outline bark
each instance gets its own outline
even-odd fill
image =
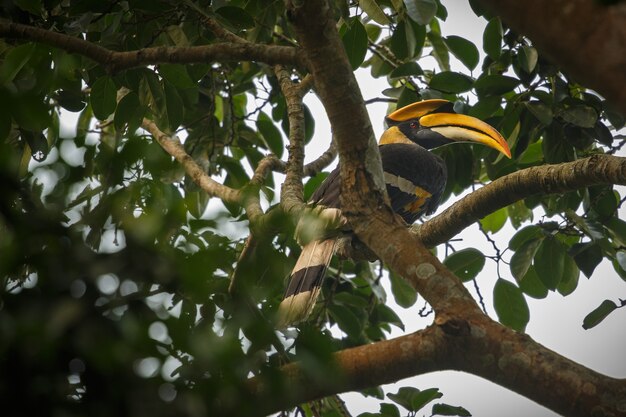
[[[286,166],[286,177],[281,189],[281,205],[288,214],[291,207],[299,207],[304,203],[303,198],[303,184],[302,180],[303,176],[305,131],[305,123],[302,96],[298,85],[291,80],[291,72],[281,66],[276,66],[273,71],[277,77],[287,105],[287,111],[289,123],[289,133],[288,158]]]
[[[548,57],[583,84],[596,90],[606,98],[624,114],[626,113],[626,3],[621,2],[611,5],[595,0],[554,0],[550,1],[534,0],[523,1],[509,0],[480,0],[480,3],[501,17],[504,22],[515,31],[528,37],[543,55]]]
[[[626,416],[626,381],[605,376],[567,359],[536,342],[528,336],[504,327],[482,315],[474,315],[463,319],[453,319],[402,337],[338,352],[333,357],[336,370],[331,380],[320,381],[311,370],[292,363],[280,369],[283,375],[295,389],[291,391],[291,396],[276,397],[272,392],[272,387],[264,382],[262,376],[250,381],[250,389],[263,405],[263,398],[273,398],[272,407],[268,401],[258,410],[261,415],[335,393],[356,390],[438,370],[459,370],[483,377],[519,393],[560,414],[568,416]]]
[[[59,33],[26,25],[0,21],[0,37],[14,38],[35,41],[85,56],[97,62],[112,73],[136,67],[166,63],[177,63],[181,64],[221,62],[230,61],[255,61],[262,62],[272,65],[283,64],[301,67],[305,68],[305,63],[299,50],[293,47],[256,44],[245,42],[226,42],[200,46],[186,47],[153,47],[132,51],[125,51],[121,52],[110,50],[79,38],[74,37]]]
[[[413,232],[417,234],[427,246],[434,246],[448,241],[464,229],[485,216],[524,198],[538,194],[551,194],[567,192],[594,185],[609,184],[626,185],[626,158],[607,155],[596,155],[588,158],[561,164],[537,166],[522,170],[497,179],[465,197],[432,219],[419,226],[414,228]]]

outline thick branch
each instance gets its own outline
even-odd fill
[[[327,374],[333,378],[323,381],[313,377],[296,362],[282,367],[280,371],[289,382],[291,389],[288,395],[272,392],[276,387],[264,381],[263,376],[249,380],[249,387],[253,394],[255,403],[260,405],[257,415],[266,415],[298,404],[338,393],[362,389],[386,383],[391,383],[409,376],[422,374],[441,369],[448,355],[443,334],[435,325],[420,331],[394,339],[354,348],[346,349],[333,355],[333,362],[323,364],[335,371]]]
[[[0,37],[9,37],[35,41],[59,48],[68,52],[80,54],[97,62],[107,69],[112,73],[135,67],[167,63],[178,63],[182,64],[233,61],[256,61],[274,65],[281,64],[293,66],[305,67],[305,63],[301,54],[298,49],[293,47],[234,42],[217,43],[208,45],[188,47],[154,47],[131,51],[118,52],[107,49],[82,39],[43,29],[5,21],[0,21]]]
[[[500,178],[490,183],[465,197],[437,216],[414,229],[416,233],[427,246],[434,246],[446,242],[470,225],[489,214],[510,204],[535,194],[550,194],[567,192],[590,186],[604,184],[617,184],[626,185],[626,158],[604,155],[596,155],[588,158],[566,163],[533,167],[516,172]]]
[[[610,6],[605,2],[593,0],[555,0],[551,1],[535,0],[524,1],[510,0],[480,0],[483,4],[500,16],[504,22],[517,32],[526,35],[540,51],[585,85],[599,92],[617,107],[626,114],[626,48],[626,5],[623,1]]]
[[[335,370],[329,380],[321,381],[311,376],[297,364],[287,365],[280,370],[293,388],[291,396],[272,395],[272,388],[264,383],[261,377],[250,380],[250,387],[262,407],[258,414],[265,414],[336,393],[356,390],[375,385],[394,382],[412,376],[439,370],[459,370],[480,376],[514,390],[563,415],[572,416],[626,416],[626,381],[608,377],[575,363],[544,347],[527,336],[502,326],[480,313],[466,320],[450,320],[406,336],[341,351],[334,355]],[[263,403],[263,398],[273,398],[271,404]]]

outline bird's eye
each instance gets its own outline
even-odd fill
[[[417,122],[411,122],[410,124],[410,128],[413,129],[417,129],[419,125],[418,124]]]

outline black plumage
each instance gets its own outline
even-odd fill
[[[452,103],[444,100],[428,100],[404,107],[386,117],[388,128],[381,138],[379,146],[387,192],[394,212],[401,216],[407,224],[411,224],[423,215],[433,213],[439,204],[447,179],[446,165],[442,159],[428,150],[454,142],[478,142],[494,148],[510,157],[510,151],[504,139],[495,129],[477,119],[454,113]],[[278,327],[283,327],[303,319],[310,313],[319,292],[324,274],[334,251],[336,237],[331,236],[310,242],[305,245],[293,271],[278,313]],[[312,196],[309,203],[331,209],[331,218],[340,215],[341,203],[340,199],[341,185],[340,170],[333,170]]]

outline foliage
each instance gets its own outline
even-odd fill
[[[299,359],[313,377],[332,370],[327,360],[332,351],[385,339],[393,326],[404,327],[396,313],[389,307],[377,272],[366,262],[335,261],[323,289],[324,301],[315,311],[311,322],[294,331],[275,333],[270,320],[282,296],[283,284],[298,251],[290,218],[279,218],[282,229],[262,238],[251,273],[248,298],[230,295],[228,283],[247,235],[247,215],[238,204],[213,202],[145,130],[140,129],[144,117],[154,121],[165,132],[183,138],[185,151],[207,172],[235,190],[249,187],[252,172],[268,152],[282,158],[289,133],[287,105],[272,68],[259,62],[206,62],[142,66],[113,73],[80,53],[68,53],[59,47],[7,38],[0,41],[0,90],[0,276],[3,280],[0,317],[1,397],[21,403],[22,415],[40,408],[67,415],[170,415],[176,412],[201,416],[231,400],[239,404],[244,415],[258,407],[246,400],[245,378],[258,374],[270,382],[278,397],[285,388],[276,374],[276,365]],[[616,132],[626,121],[600,97],[577,84],[540,56],[529,41],[504,27],[497,17],[490,17],[484,35],[482,63],[477,45],[459,36],[446,36],[439,27],[449,12],[438,0],[370,1],[331,2],[351,66],[368,68],[372,77],[388,79],[390,87],[382,93],[400,106],[422,99],[443,98],[454,101],[456,110],[485,120],[503,132],[514,153],[510,161],[485,148],[453,147],[440,149],[450,171],[445,198],[523,168],[567,161],[619,149]],[[518,230],[510,241],[510,269],[515,282],[499,279],[494,289],[495,309],[503,323],[523,332],[530,316],[525,297],[544,298],[551,290],[567,295],[575,291],[581,271],[588,279],[603,258],[612,262],[620,278],[626,279],[626,223],[616,215],[622,197],[609,185],[554,195],[531,196],[484,219],[482,227],[495,234],[507,220]],[[72,36],[118,52],[158,46],[181,47],[216,44],[220,41],[204,22],[205,16],[252,43],[292,46],[296,42],[282,2],[247,1],[179,2],[160,0],[63,2],[35,0],[3,3],[2,16],[12,21]],[[487,257],[475,249],[461,249],[444,261],[463,281],[478,280]],[[387,397],[413,413],[442,393],[405,388]],[[414,305],[417,294],[400,278],[392,275],[392,294],[401,307]],[[584,327],[593,327],[618,306],[607,300],[585,320]],[[271,207],[277,204],[277,183],[270,175],[258,189]],[[435,404],[432,415],[470,415],[464,408]],[[382,402],[380,415],[400,415],[395,405]],[[312,137],[314,122],[306,108],[307,141]],[[432,56],[439,69],[425,69],[419,61]],[[468,70],[462,73],[451,67],[452,55]],[[533,222],[535,208],[546,212],[539,222]]]

